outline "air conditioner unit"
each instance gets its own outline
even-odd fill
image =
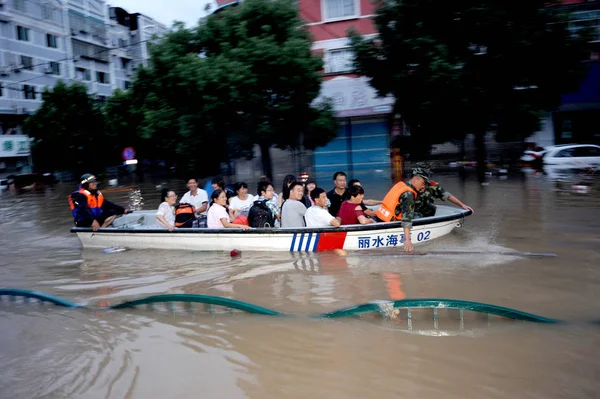
[[[9,76],[10,72],[10,67],[0,67],[0,76]]]
[[[130,71],[126,71],[125,74],[125,76],[130,77],[134,74]]]
[[[16,113],[19,114],[23,114],[24,112],[24,107],[16,107]]]
[[[43,70],[44,73],[47,74],[53,74],[53,69],[49,66],[45,66]]]
[[[21,72],[22,69],[24,69],[24,66],[21,64],[17,64],[14,69],[14,72],[18,73]]]

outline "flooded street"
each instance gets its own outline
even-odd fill
[[[422,255],[404,256],[398,251],[384,250],[366,256],[356,251],[340,258],[331,253],[311,254],[244,252],[241,257],[231,258],[229,252],[149,251],[133,250],[109,254],[95,249],[83,250],[75,234],[69,232],[72,222],[66,196],[76,185],[61,185],[40,193],[0,192],[0,287],[36,290],[94,308],[155,294],[182,293],[211,295],[236,299],[296,316],[280,317],[235,313],[172,312],[146,309],[114,310],[69,309],[46,305],[11,303],[5,298],[0,304],[0,398],[191,398],[401,398],[596,398],[600,396],[600,324],[590,323],[600,320],[600,200],[598,181],[588,194],[571,192],[542,176],[491,181],[485,188],[470,179],[463,184],[455,175],[434,176],[446,189],[476,210],[463,227],[436,241],[415,247]],[[385,320],[380,317],[321,319],[308,317],[377,299],[448,298],[488,303],[565,321],[554,325],[478,318],[465,319],[463,329],[454,318],[440,317],[438,329],[424,311],[411,329],[405,320]],[[157,209],[160,193],[153,184],[140,186],[144,209]],[[127,205],[131,193],[103,191],[109,200]],[[381,198],[387,188],[365,184],[366,198]],[[553,253],[558,256],[516,257],[501,252]],[[180,195],[185,192],[185,182],[171,182]]]

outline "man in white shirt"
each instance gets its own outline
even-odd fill
[[[195,178],[190,178],[187,183],[189,191],[181,198],[180,203],[185,203],[193,205],[195,209],[195,218],[193,227],[206,227],[208,202],[208,196],[206,191],[198,188],[198,180]]]
[[[306,225],[304,218],[306,207],[301,201],[304,194],[304,187],[302,183],[294,182],[289,186],[290,190],[289,197],[282,205],[281,210],[281,227],[287,228],[296,227],[305,227]]]
[[[327,209],[328,200],[327,193],[322,188],[316,187],[311,193],[311,197],[316,204],[307,209],[305,215],[306,227],[325,227],[330,226],[339,227],[341,223],[340,218],[335,217],[330,214]]]

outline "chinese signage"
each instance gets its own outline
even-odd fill
[[[368,115],[384,114],[392,112],[394,101],[393,96],[382,97],[378,97],[376,92],[369,84],[367,78],[359,78],[338,77],[323,82],[321,88],[320,97],[328,97],[333,100],[334,108],[338,117],[346,117]]]
[[[9,157],[25,157],[30,155],[29,137],[22,135],[8,135],[4,136],[0,136],[0,158]]]
[[[382,234],[384,235],[370,236],[358,236],[358,249],[364,249],[386,247],[395,247],[404,244],[405,239],[404,234]],[[425,241],[430,239],[431,233],[430,229],[425,231],[422,231],[417,234],[416,235],[417,242]]]

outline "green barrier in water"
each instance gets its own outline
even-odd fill
[[[430,298],[410,299],[394,301],[375,301],[326,313],[315,315],[316,318],[329,318],[350,317],[373,312],[380,313],[385,316],[397,309],[407,309],[409,318],[411,309],[434,309],[433,318],[437,320],[439,309],[453,309],[464,310],[494,315],[516,320],[541,323],[560,323],[560,320],[552,319],[513,309],[483,303],[450,299]],[[237,300],[213,296],[190,294],[166,294],[151,296],[124,302],[116,305],[100,308],[105,310],[133,308],[143,305],[153,305],[159,303],[165,303],[173,305],[175,303],[197,303],[221,306],[254,314],[277,316],[282,316],[287,314]],[[86,308],[83,306],[74,304],[66,300],[42,293],[32,291],[16,289],[0,289],[0,297],[7,296],[14,301],[19,297],[25,298],[25,303],[32,299],[36,299],[42,302],[47,302],[60,306],[71,308]]]
[[[133,308],[137,306],[150,304],[183,302],[188,303],[198,303],[228,307],[234,309],[245,311],[249,313],[267,315],[284,315],[282,313],[255,305],[248,303],[231,299],[219,297],[193,294],[167,294],[165,295],[159,295],[151,296],[135,300],[124,302],[120,304],[107,307],[107,309],[116,309]]]
[[[513,309],[483,303],[450,299],[432,298],[424,298],[422,299],[412,299],[392,301],[376,301],[319,315],[319,317],[328,318],[346,317],[358,315],[363,313],[378,312],[382,312],[386,307],[396,309],[457,309],[489,314],[517,320],[542,323],[557,323],[561,321],[552,319]],[[434,313],[434,318],[438,315]]]
[[[47,294],[33,291],[17,289],[4,289],[0,288],[0,298],[3,296],[8,296],[11,300],[15,301],[19,297],[24,298],[24,301],[27,302],[33,299],[39,300],[41,302],[46,302],[51,303],[55,305],[70,308],[82,308],[82,306],[74,304],[70,302],[54,296]]]

